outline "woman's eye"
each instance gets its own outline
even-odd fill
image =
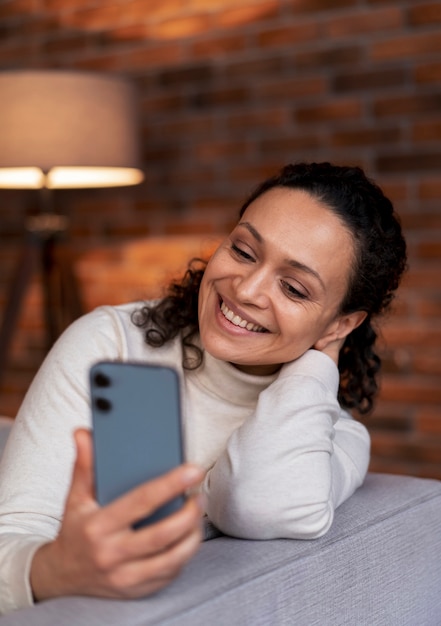
[[[254,258],[249,254],[237,246],[236,244],[232,243],[231,248],[235,254],[243,258],[244,259],[254,261]]]
[[[282,280],[281,282],[283,289],[287,292],[290,297],[293,297],[301,299],[307,299],[308,296],[304,293],[300,291],[287,282]]]

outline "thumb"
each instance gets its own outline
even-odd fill
[[[92,439],[90,431],[83,429],[79,429],[74,432],[74,438],[76,446],[76,458],[73,470],[72,481],[69,499],[82,500],[94,499],[94,477]]]

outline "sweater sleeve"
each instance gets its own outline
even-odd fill
[[[226,448],[208,473],[204,485],[208,517],[221,531],[232,536],[250,539],[268,539],[283,538],[312,539],[325,534],[332,524],[335,508],[350,496],[362,483],[368,468],[370,440],[366,428],[342,411],[336,399],[339,381],[338,369],[327,355],[311,349],[297,360],[283,366],[277,379],[261,393],[254,413],[229,438]]]
[[[22,404],[7,444],[0,467],[0,614],[32,604],[32,594],[29,582],[30,567],[34,553],[43,544],[53,539],[57,535],[70,482],[74,458],[73,431],[79,427],[90,427],[87,372],[91,364],[102,358],[117,358],[123,343],[116,316],[109,314],[109,308],[101,308],[75,322],[56,343],[37,374]]]

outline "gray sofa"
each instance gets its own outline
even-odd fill
[[[220,536],[203,543],[199,552],[177,580],[165,590],[151,597],[135,601],[117,601],[80,597],[65,598],[48,601],[29,609],[22,609],[0,619],[1,626],[76,626],[146,626],[156,624],[171,626],[270,626],[285,625],[308,626],[441,626],[441,481],[370,473],[365,483],[352,498],[338,509],[333,527],[325,537],[312,541],[246,541]]]

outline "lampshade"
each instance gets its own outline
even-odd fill
[[[107,75],[73,71],[44,70],[0,71],[0,188],[48,188],[106,187],[137,184],[143,180],[143,175],[139,167],[139,137],[137,129],[137,114],[134,88],[127,80]]]

